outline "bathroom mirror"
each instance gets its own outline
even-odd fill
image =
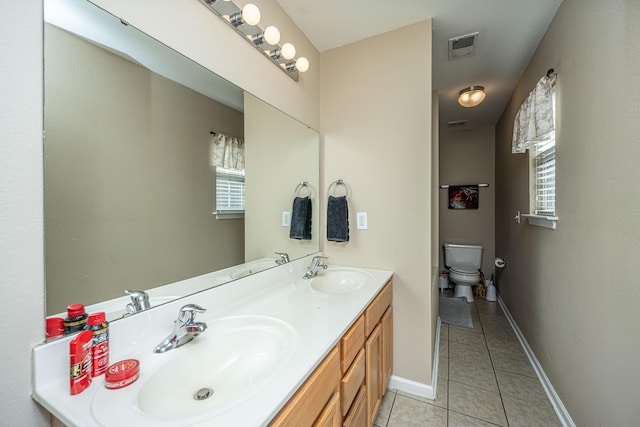
[[[107,310],[110,321],[122,315],[127,300],[124,289],[149,291],[153,306],[276,266],[277,252],[287,252],[291,260],[319,251],[319,239],[317,194],[319,182],[319,140],[318,133],[85,0],[45,0],[45,243],[47,316],[62,314],[69,303],[84,303],[90,311]],[[219,219],[215,213],[216,169],[212,164],[213,132],[245,139],[246,174],[245,179],[246,209],[244,218]],[[312,240],[289,239],[289,228],[282,225],[282,212],[291,211],[295,187],[304,180],[315,192]],[[177,288],[171,284],[187,281],[190,285]],[[109,316],[109,304],[118,308]]]

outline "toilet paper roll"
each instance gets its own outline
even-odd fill
[[[496,267],[499,268],[504,268],[507,264],[507,263],[504,259],[500,258],[496,258],[494,262]]]

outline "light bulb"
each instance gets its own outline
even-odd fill
[[[283,58],[288,59],[292,59],[295,55],[296,51],[294,45],[290,43],[284,43],[281,49],[281,54]]]
[[[274,26],[270,26],[266,27],[263,34],[264,36],[264,40],[269,44],[273,45],[277,45],[280,40],[280,33],[278,29]]]
[[[309,68],[309,61],[304,57],[299,57],[296,61],[295,65],[297,70],[302,73],[306,72]]]
[[[249,25],[257,25],[260,21],[261,16],[258,7],[253,4],[249,3],[243,7],[242,12],[242,18],[245,23]]]

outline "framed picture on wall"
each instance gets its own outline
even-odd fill
[[[479,189],[478,185],[465,185],[461,186],[450,186],[448,190],[449,202],[448,209],[478,209],[479,201]]]

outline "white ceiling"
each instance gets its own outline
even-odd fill
[[[502,113],[520,76],[525,69],[556,12],[563,0],[329,0],[276,0],[321,52],[428,19],[433,17],[433,88],[439,90],[440,112],[440,129],[445,131],[447,121],[468,120],[466,128],[471,128],[495,125]],[[479,32],[477,52],[475,56],[448,61],[448,38]],[[483,85],[488,96],[480,106],[470,109],[461,107],[456,103],[459,90],[472,85]]]

